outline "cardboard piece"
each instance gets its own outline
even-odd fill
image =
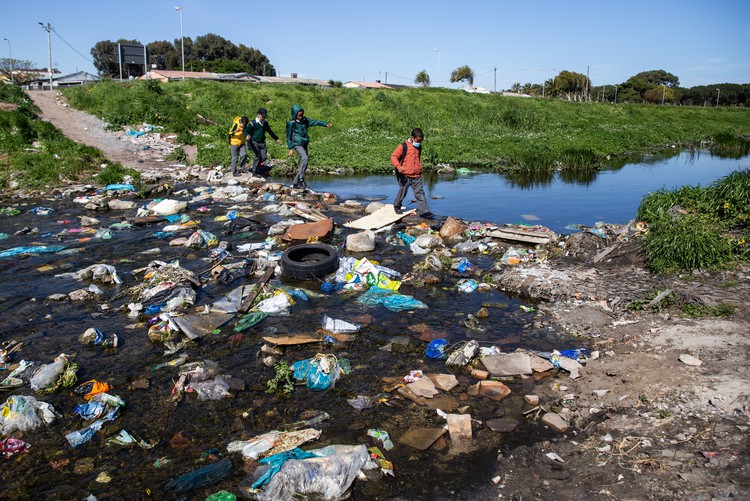
[[[333,229],[333,219],[325,219],[315,222],[298,224],[288,227],[282,238],[285,241],[306,241],[311,237],[315,237],[321,239],[329,235]]]
[[[322,338],[305,334],[297,334],[299,335],[277,336],[264,336],[262,340],[275,345],[298,345],[322,342]]]
[[[400,438],[399,442],[410,447],[420,450],[426,450],[448,431],[444,428],[411,428]]]
[[[392,204],[387,204],[377,211],[373,213],[353,221],[344,224],[345,227],[350,228],[364,230],[376,230],[394,223],[400,220],[406,216],[415,212],[415,209],[414,209],[400,213],[396,213]]]

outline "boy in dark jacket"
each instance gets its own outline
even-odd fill
[[[419,128],[415,128],[411,133],[411,137],[405,142],[396,147],[391,156],[391,163],[396,170],[396,174],[399,187],[394,203],[394,209],[399,213],[402,209],[402,203],[407,193],[410,186],[417,201],[417,211],[420,216],[427,219],[431,219],[435,217],[429,210],[423,188],[423,181],[421,176],[422,166],[420,158],[421,154],[421,143],[424,138],[424,132]]]
[[[270,170],[264,164],[267,159],[266,132],[281,146],[282,142],[279,138],[272,130],[269,124],[266,120],[267,112],[266,108],[259,108],[257,112],[257,117],[246,128],[246,135],[247,142],[254,154],[254,158],[252,168],[252,175],[267,175]]]
[[[293,188],[302,189],[307,188],[304,178],[308,163],[308,147],[310,139],[307,132],[309,127],[314,126],[319,126],[332,127],[331,123],[319,120],[311,119],[304,116],[304,109],[300,106],[295,104],[291,108],[291,113],[292,119],[287,123],[286,132],[287,145],[289,149],[289,156],[292,156],[295,151],[299,155],[301,160],[298,172],[293,181]]]

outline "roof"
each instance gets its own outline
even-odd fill
[[[352,88],[378,89],[392,89],[393,87],[378,81],[374,82],[349,81],[342,85],[343,87]]]
[[[261,83],[292,83],[306,85],[316,85],[326,87],[330,86],[329,82],[326,80],[311,79],[307,78],[289,77],[280,77],[264,76],[257,75],[253,76]]]
[[[234,73],[226,74],[203,71],[199,72],[193,71],[185,71],[184,73],[180,70],[151,70],[147,75],[139,77],[139,79],[162,79],[171,80],[190,79],[221,80],[252,80],[257,81],[257,79],[248,73]]]
[[[53,76],[53,81],[58,83],[87,82],[97,82],[101,79],[96,75],[83,71],[78,71],[78,72],[66,75]]]

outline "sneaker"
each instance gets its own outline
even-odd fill
[[[403,206],[399,206],[399,207],[394,206],[394,212],[397,214],[401,214],[404,212],[404,208]]]

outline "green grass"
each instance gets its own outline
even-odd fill
[[[705,188],[689,186],[670,191],[660,190],[646,196],[638,209],[637,218],[648,223],[650,229],[644,241],[648,267],[654,272],[661,274],[700,269],[722,269],[750,261],[750,168],[734,172]]]
[[[118,127],[139,125],[144,122],[164,126],[168,131],[177,133],[181,142],[196,144],[198,148],[197,162],[206,165],[225,164],[229,157],[226,134],[234,116],[245,115],[252,117],[259,106],[269,109],[269,121],[276,133],[283,137],[292,104],[301,104],[309,117],[332,121],[332,129],[311,128],[311,168],[343,168],[358,172],[389,172],[389,155],[414,127],[421,127],[427,134],[422,158],[428,168],[439,163],[465,164],[507,171],[520,170],[542,172],[591,169],[600,166],[607,159],[658,152],[670,145],[698,145],[707,140],[723,153],[735,155],[742,142],[739,136],[750,134],[750,110],[740,109],[582,103],[473,94],[444,88],[406,89],[382,91],[275,84],[227,83],[188,80],[166,84],[151,82],[105,82],[90,86],[66,89],[64,93],[73,106],[92,112]],[[291,166],[285,148],[269,142],[269,154]],[[213,121],[218,125],[207,125],[198,115]]]
[[[36,189],[60,185],[67,181],[87,181],[101,170],[100,165],[107,162],[104,156],[96,149],[71,141],[52,125],[39,119],[37,115],[39,111],[18,86],[8,85],[0,85],[0,102],[15,104],[19,106],[14,110],[0,110],[0,188],[7,188],[13,186]]]

